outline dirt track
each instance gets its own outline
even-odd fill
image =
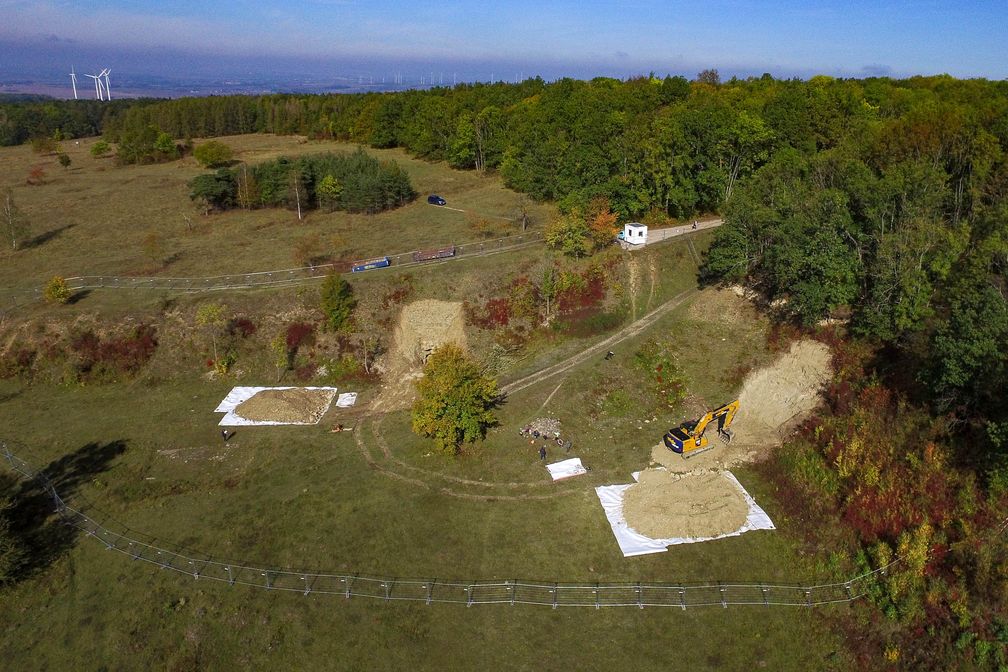
[[[558,363],[521,378],[501,387],[501,392],[505,394],[512,394],[545,380],[565,372],[591,358],[605,352],[614,345],[639,334],[667,313],[699,292],[695,288],[682,292],[638,320],[624,327],[614,334],[599,342]]]

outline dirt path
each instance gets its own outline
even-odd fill
[[[629,278],[628,282],[629,288],[629,295],[632,312],[631,319],[636,321],[637,313],[637,298],[639,290],[640,278],[640,271],[639,264],[636,258],[631,257],[628,263]]]
[[[501,387],[501,393],[509,395],[565,372],[621,342],[639,334],[669,312],[698,293],[698,289],[689,289],[675,296],[641,318],[624,327],[614,334],[562,361],[521,378]]]

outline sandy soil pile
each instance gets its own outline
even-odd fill
[[[655,470],[646,470],[640,474],[640,482],[626,491],[623,506],[624,517],[633,529],[649,537],[658,539],[680,537],[694,538],[717,536],[738,530],[745,522],[748,511],[747,504],[735,484],[720,472],[703,472],[684,474]]]
[[[731,444],[724,444],[717,435],[716,427],[709,426],[706,435],[714,447],[687,460],[669,450],[660,442],[652,448],[652,461],[678,472],[687,472],[699,469],[726,469],[736,464],[753,460],[762,452],[779,444],[782,435],[807,416],[821,402],[820,390],[832,374],[830,349],[821,342],[807,340],[794,343],[789,351],[767,366],[752,372],[746,379],[739,396],[739,410],[731,427],[735,437]]]
[[[789,351],[768,366],[753,372],[747,377],[739,397],[739,410],[731,427],[736,436],[731,444],[725,444],[718,438],[714,427],[709,427],[706,435],[714,447],[687,460],[667,449],[661,441],[652,448],[652,462],[663,465],[668,471],[649,469],[642,472],[640,482],[625,492],[624,515],[630,527],[652,538],[714,536],[737,529],[744,523],[747,508],[742,492],[720,473],[736,464],[752,460],[762,452],[779,444],[783,433],[792,428],[812,411],[820,401],[820,390],[832,374],[830,350],[818,341],[805,340],[794,343]]]
[[[296,423],[315,423],[324,415],[333,399],[335,390],[311,390],[299,388],[281,390],[262,390],[235,408],[235,413],[245,419],[260,422],[266,421]]]
[[[461,303],[435,300],[420,300],[404,306],[393,335],[393,343],[386,358],[381,364],[384,381],[383,387],[373,406],[375,410],[388,411],[406,407],[412,402],[414,390],[413,381],[422,376],[421,369],[428,356],[438,346],[452,341],[465,349],[467,345],[464,327],[464,317]]]

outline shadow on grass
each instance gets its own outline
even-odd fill
[[[63,232],[77,225],[73,223],[70,223],[43,233],[33,237],[25,242],[23,246],[25,249],[38,247],[51,240],[57,237]]]
[[[63,523],[55,512],[54,500],[36,479],[16,481],[7,471],[0,476],[0,496],[8,496],[12,504],[6,512],[12,536],[19,541],[23,551],[23,558],[14,574],[14,579],[21,579],[45,569],[70,549],[76,542],[79,530]],[[102,444],[90,443],[63,457],[52,462],[41,470],[49,479],[57,493],[69,503],[81,486],[108,469],[110,465],[126,448],[125,441],[117,440]]]
[[[87,297],[91,293],[91,289],[83,289],[78,291],[71,295],[67,302],[68,305],[72,305],[77,303]]]

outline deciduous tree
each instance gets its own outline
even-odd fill
[[[11,244],[11,250],[17,250],[24,238],[28,236],[30,230],[28,222],[14,201],[12,190],[8,189],[4,192],[0,213],[7,237]]]
[[[412,424],[414,433],[434,439],[438,449],[447,454],[456,454],[463,442],[472,442],[483,437],[487,428],[495,422],[494,408],[498,394],[496,381],[483,373],[478,365],[456,344],[450,343],[433,350],[424,367],[424,376],[416,384],[419,395],[412,409]]]

